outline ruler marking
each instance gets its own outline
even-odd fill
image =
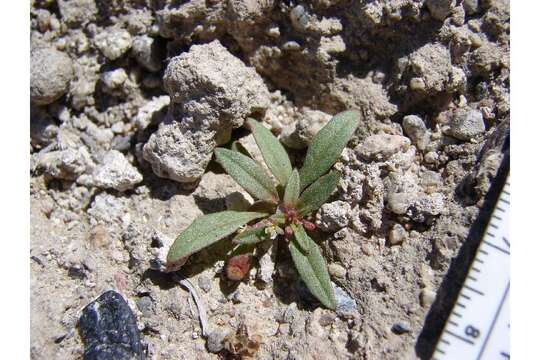
[[[440,353],[444,355],[445,354],[447,353],[445,352],[439,348],[437,347],[435,350],[435,351]]]
[[[485,244],[494,248],[508,255],[510,255],[510,253],[509,251],[502,248],[496,245],[485,240],[484,241]]]
[[[508,231],[508,219],[511,203],[509,174],[505,183],[499,194],[497,201],[494,205],[489,220],[485,226],[483,235],[475,255],[471,260],[465,280],[462,284],[456,300],[437,343],[432,349],[432,360],[448,358],[454,356],[478,360],[486,360],[487,356],[495,355],[499,359],[510,359],[508,348],[503,348],[508,336],[504,333],[505,321],[510,282],[508,278],[496,276],[499,272],[495,268],[493,262],[502,261],[503,270],[507,268],[509,258],[499,259],[496,250],[509,256],[511,249]],[[483,303],[489,298],[489,309],[482,309],[488,305]],[[457,344],[455,339],[472,346]]]
[[[457,338],[458,339],[463,341],[471,345],[474,345],[474,342],[469,339],[463,337],[450,331],[446,329],[445,328],[445,332]]]
[[[477,360],[479,360],[483,354],[484,351],[494,327],[505,300],[509,289],[510,284],[508,283],[505,290],[503,297],[500,300],[494,317],[493,318],[489,328],[488,333],[483,343],[479,354],[477,358]]]
[[[481,296],[482,296],[486,295],[481,291],[472,287],[467,285],[468,284],[464,284],[463,286],[464,288],[473,292]]]

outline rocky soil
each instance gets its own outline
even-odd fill
[[[84,347],[78,324],[83,308],[111,288],[123,296],[135,314],[146,359],[213,359],[226,358],[289,359],[425,359],[418,338],[429,310],[452,261],[465,242],[502,159],[504,141],[509,131],[509,0],[403,0],[373,1],[329,0],[303,1],[249,0],[210,1],[206,0],[31,0],[31,164],[31,359],[74,359],[83,357]],[[178,273],[165,273],[163,258],[173,238],[200,214],[249,206],[252,200],[212,159],[213,148],[238,140],[259,159],[253,139],[242,125],[248,115],[266,124],[290,150],[293,161],[299,166],[312,137],[336,112],[356,108],[362,115],[359,128],[335,167],[343,174],[337,192],[316,214],[317,237],[326,258],[340,303],[336,312],[320,308],[300,281],[281,242],[261,253],[246,282],[229,283],[222,274],[224,255],[231,245],[225,240],[191,257]]]

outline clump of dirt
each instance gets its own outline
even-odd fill
[[[82,356],[84,347],[76,326],[83,307],[110,288],[122,293],[135,313],[148,359],[248,357],[264,359],[369,359],[424,358],[429,352],[418,340],[428,313],[450,264],[465,243],[505,153],[504,143],[509,131],[509,4],[507,0],[453,1],[411,0],[371,1],[329,0],[283,2],[271,0],[194,1],[152,0],[33,0],[31,8],[31,355],[33,359],[64,359]],[[301,282],[279,241],[262,251],[247,280],[230,284],[222,274],[224,255],[232,246],[227,239],[190,257],[177,274],[193,283],[209,320],[204,335],[191,296],[164,268],[163,258],[172,240],[200,214],[248,206],[252,200],[212,159],[213,148],[237,140],[259,160],[254,140],[242,126],[247,115],[265,123],[291,151],[291,158],[298,166],[314,134],[337,112],[354,108],[362,113],[359,128],[335,167],[343,174],[337,191],[315,216],[317,238],[327,260],[339,303],[336,313],[319,307]]]

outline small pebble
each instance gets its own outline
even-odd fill
[[[351,298],[344,290],[337,286],[338,285],[333,284],[335,294],[336,302],[336,312],[340,317],[347,318],[351,318],[357,310],[356,307],[357,305],[354,299]]]
[[[203,275],[201,275],[197,280],[199,288],[205,292],[208,293],[211,289],[211,282],[209,278]]]
[[[391,245],[398,245],[402,243],[406,238],[408,234],[406,230],[399,224],[395,224],[391,231],[390,230],[389,239]]]
[[[215,331],[210,332],[207,338],[207,343],[206,343],[208,351],[212,353],[217,353],[224,349],[224,345],[223,341],[225,337],[224,333],[218,330],[213,330]]]
[[[144,316],[148,316],[147,317],[151,315],[153,311],[153,302],[151,297],[147,296],[143,296],[136,301],[137,306]]]
[[[411,331],[411,328],[409,323],[404,321],[399,321],[401,322],[396,323],[393,325],[391,330],[395,333],[399,335],[402,334],[407,333]]]
[[[472,138],[485,132],[486,130],[483,118],[482,112],[475,110],[458,109],[450,123],[450,135],[456,138],[461,140],[468,141],[472,139]]]
[[[411,78],[409,85],[410,89],[414,91],[424,91],[426,86],[424,81],[422,78],[414,77],[416,78]]]
[[[430,137],[428,130],[423,120],[419,116],[413,115],[408,115],[403,118],[402,124],[404,130],[407,135],[412,141],[420,150],[424,150],[429,143]]]
[[[284,50],[293,51],[297,51],[301,50],[301,48],[300,44],[295,41],[288,41],[282,45],[282,49]]]
[[[434,301],[436,297],[436,293],[432,290],[431,289],[426,287],[427,288],[422,289],[421,293],[420,294],[420,301],[421,305],[425,308],[428,308]]]

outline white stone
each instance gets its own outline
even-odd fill
[[[93,175],[95,185],[102,188],[114,189],[120,191],[125,191],[133,188],[143,180],[142,176],[135,167],[131,165],[122,153],[116,150],[111,150],[104,156],[102,164],[97,168]]]
[[[95,40],[95,44],[97,48],[101,51],[104,56],[110,60],[115,60],[119,58],[124,54],[131,48],[132,44],[132,39],[130,34],[127,30],[114,28],[109,28],[104,31],[96,35]]]

